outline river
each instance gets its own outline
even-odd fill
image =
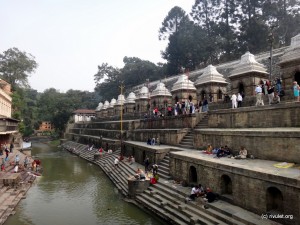
[[[21,200],[16,210],[16,215],[10,216],[4,225],[101,225],[130,225],[137,225],[141,224],[148,225],[166,224],[156,217],[145,212],[134,205],[124,201],[113,184],[106,175],[99,167],[88,162],[63,150],[49,146],[42,143],[33,143],[32,155],[41,159],[44,172],[42,177],[39,177],[28,192],[26,199]]]

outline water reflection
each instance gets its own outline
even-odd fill
[[[38,156],[42,161],[43,171],[43,175],[33,187],[29,191],[26,199],[21,201],[18,207],[15,215],[9,218],[5,225],[18,225],[22,224],[27,225],[51,225],[55,224],[60,225],[92,225],[101,224],[105,225],[118,224],[137,224],[154,225],[163,224],[161,221],[142,211],[133,205],[123,201],[121,196],[113,185],[100,168],[64,151],[53,148],[41,143],[35,143],[33,147],[32,155]]]

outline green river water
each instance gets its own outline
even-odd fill
[[[105,173],[99,167],[88,162],[63,150],[46,145],[42,143],[33,143],[32,156],[36,156],[41,159],[44,172],[42,177],[39,177],[28,192],[26,199],[21,200],[16,210],[16,215],[10,216],[4,225],[103,225],[136,225],[140,224],[147,225],[152,225],[165,224],[156,217],[145,212],[132,204],[125,202]]]

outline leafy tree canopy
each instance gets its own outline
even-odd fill
[[[18,48],[11,48],[3,52],[3,54],[0,54],[0,77],[12,85],[12,90],[14,90],[18,87],[29,87],[28,81],[28,77],[34,72],[38,65],[37,64],[32,55],[25,52],[21,52]]]

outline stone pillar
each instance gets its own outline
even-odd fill
[[[150,185],[150,180],[148,179],[141,181],[143,180],[138,180],[134,177],[129,177],[128,180],[128,195],[130,198],[134,198],[136,195],[137,194],[141,193],[147,189]]]

